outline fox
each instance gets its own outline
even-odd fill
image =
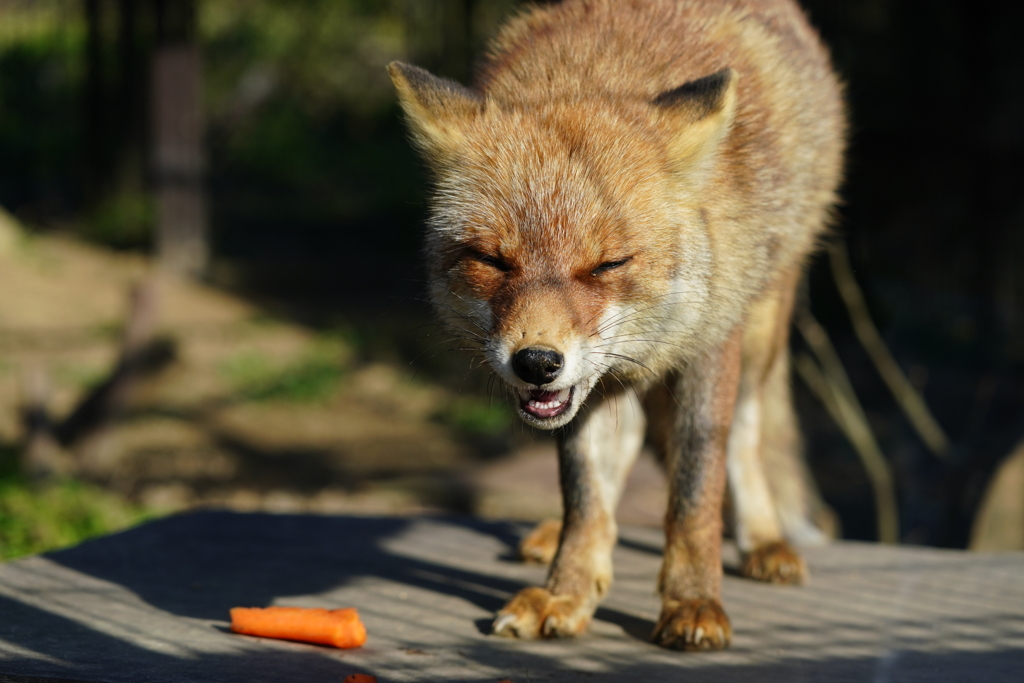
[[[560,523],[540,525],[523,543],[524,552],[551,561],[545,585],[522,589],[495,615],[493,633],[521,639],[568,637],[583,633],[613,580],[612,553],[618,533],[614,512],[628,472],[645,443],[657,456],[668,476],[669,500],[664,520],[665,544],[657,587],[662,606],[651,639],[663,647],[685,651],[727,648],[733,629],[720,599],[725,502],[746,577],[777,583],[801,583],[808,573],[796,544],[828,536],[816,508],[822,505],[805,470],[791,392],[788,341],[793,302],[806,265],[832,224],[842,172],[847,127],[842,88],[823,43],[795,0],[568,0],[525,8],[499,29],[468,87],[401,61],[387,65],[414,144],[426,160],[433,183],[424,246],[431,300],[443,325],[472,348],[507,388],[524,423],[556,434],[563,515]]]

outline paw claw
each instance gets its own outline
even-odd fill
[[[728,618],[717,601],[710,599],[693,599],[695,600],[666,601],[661,617],[652,637],[653,641],[664,647],[685,650],[701,650],[722,649],[728,646],[731,638],[731,628]]]
[[[515,615],[511,614],[499,614],[493,623],[491,632],[495,635],[506,635],[505,632],[508,626],[510,626],[516,619]],[[514,635],[510,633],[509,636]]]
[[[493,634],[524,639],[562,637],[578,635],[586,628],[593,610],[593,604],[585,599],[570,595],[554,595],[544,588],[528,588],[519,592],[498,614],[493,626]]]

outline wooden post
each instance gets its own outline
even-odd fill
[[[201,276],[207,267],[209,256],[207,210],[204,184],[205,156],[203,147],[204,125],[201,102],[201,68],[199,51],[195,39],[195,2],[191,0],[158,0],[156,4],[158,41],[153,60],[151,99],[154,176],[157,202],[157,255],[162,265],[171,271],[192,276]]]

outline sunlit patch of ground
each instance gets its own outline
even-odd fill
[[[502,400],[449,389],[403,363],[372,360],[345,329],[324,333],[272,317],[242,299],[205,286],[164,278],[158,287],[159,333],[174,341],[175,361],[139,387],[123,415],[100,441],[91,467],[48,482],[32,483],[18,467],[23,430],[20,418],[26,375],[42,371],[50,388],[49,410],[56,421],[64,417],[89,389],[105,378],[117,358],[130,288],[152,274],[147,260],[137,255],[108,251],[60,236],[27,236],[22,232],[0,249],[0,511],[0,558],[41,551],[129,525],[149,516],[203,506],[255,511],[381,514],[452,511],[535,520],[557,512],[559,504],[553,446],[514,422]],[[658,519],[645,505],[626,502],[622,507],[632,523]],[[662,483],[641,466],[641,492],[629,500],[659,500],[648,492]]]
[[[207,504],[247,509],[381,512],[465,508],[469,497],[450,473],[471,464],[471,456],[458,436],[451,407],[464,404],[440,387],[411,378],[411,370],[377,362],[357,362],[343,334],[323,334],[270,317],[242,300],[204,286],[163,279],[159,288],[159,330],[175,342],[176,359],[170,367],[141,386],[125,415],[101,442],[101,465],[78,475],[86,487],[123,500],[130,510],[165,512]],[[59,492],[27,489],[12,464],[23,436],[20,415],[25,377],[33,369],[42,370],[50,387],[49,411],[59,421],[115,363],[130,288],[150,274],[148,261],[136,255],[109,252],[62,237],[17,235],[0,253],[0,444],[5,444],[9,492],[20,486],[29,500],[63,495]],[[69,541],[67,536],[42,534],[50,540],[18,545],[24,551]],[[0,526],[19,514],[0,512]]]

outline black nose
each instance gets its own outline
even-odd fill
[[[539,347],[527,347],[514,354],[512,361],[513,369],[516,375],[526,382],[537,385],[541,385],[554,381],[560,373],[564,362],[563,355],[551,349]]]

